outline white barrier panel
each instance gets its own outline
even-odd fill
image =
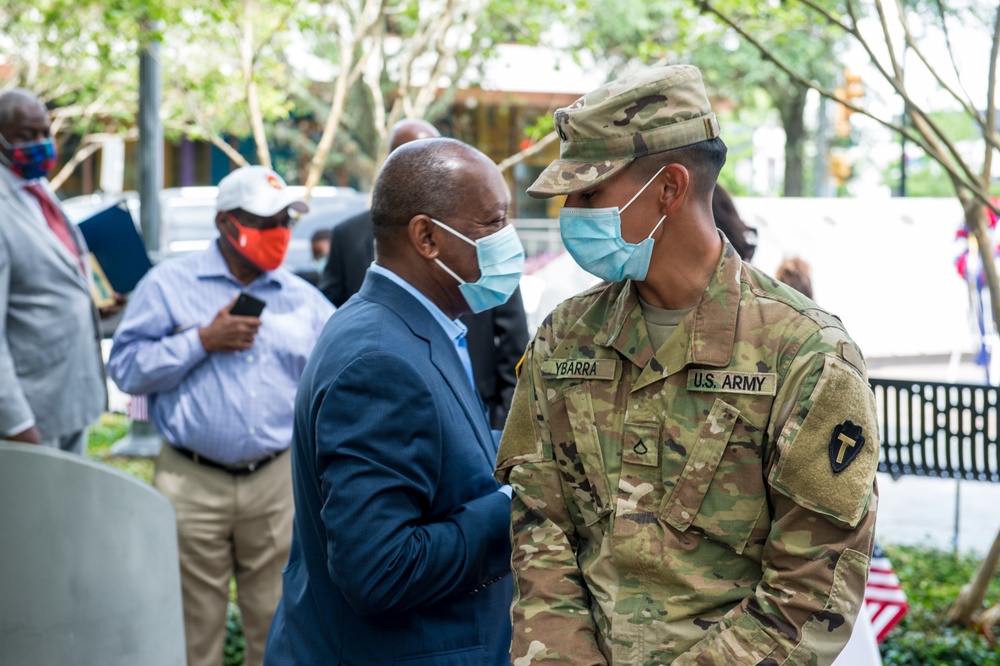
[[[0,664],[7,666],[184,666],[185,659],[175,515],[171,503],[153,488],[113,468],[76,456],[41,447],[0,442]]]

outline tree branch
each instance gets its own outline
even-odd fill
[[[935,79],[940,87],[950,94],[977,123],[981,128],[985,128],[985,120],[973,105],[970,98],[964,98],[948,84],[944,80],[937,70],[929,61],[910,30],[905,14],[905,10],[900,0],[897,0],[905,40],[907,45],[916,55]],[[954,57],[949,47],[949,53],[952,59],[953,66],[955,66]],[[956,69],[956,77],[961,88],[961,80]],[[993,137],[986,137],[988,142],[993,142]],[[962,88],[963,93],[968,97],[968,93]]]
[[[984,134],[991,136],[996,136],[996,96],[998,57],[1000,53],[1000,6],[997,7],[994,23],[994,30],[991,49],[987,95],[986,125]],[[997,148],[995,142],[992,146],[988,140],[985,150],[983,167],[981,173],[981,178],[984,188],[989,189],[992,169],[993,151]]]
[[[871,59],[872,63],[903,99],[910,112],[912,123],[924,140],[916,142],[947,170],[974,191],[979,191],[978,178],[970,169],[953,143],[922,107],[914,103],[906,89],[904,82],[887,71],[872,49],[871,45],[858,29],[853,0],[849,0],[848,9],[854,23],[846,29],[862,46]],[[833,97],[837,101],[854,110],[898,132],[903,129],[886,122],[854,105]],[[766,57],[792,76],[801,77],[794,73],[765,49],[761,51]],[[798,0],[809,7],[814,8],[825,16],[831,15],[818,7],[813,0]],[[750,39],[760,51],[764,47],[738,27],[733,27]],[[712,6],[711,11],[722,18],[722,13]],[[824,93],[810,81],[806,84],[814,87],[818,92]],[[840,21],[835,21],[838,26],[846,28]],[[944,145],[945,151],[940,147],[939,142]],[[963,172],[965,176],[959,176],[959,171]],[[901,132],[911,137],[907,132]]]
[[[946,46],[953,72],[960,87],[966,98],[971,102],[972,98],[964,87],[959,71],[947,23],[946,14],[942,0],[935,0],[935,4],[938,10],[941,22],[941,28],[945,38]],[[927,61],[921,58],[925,63]]]
[[[699,6],[713,14],[738,33],[759,51],[763,57],[774,64],[792,79],[845,106],[906,137],[920,146],[948,172],[949,176],[988,206],[988,196],[957,152],[945,136],[941,139],[949,148],[951,155],[944,153],[937,145],[934,134],[940,135],[940,129],[932,133],[931,128],[937,127],[912,100],[904,89],[900,89],[899,83],[877,60],[867,42],[854,27],[846,26],[834,18],[834,22],[858,40],[869,54],[879,71],[903,97],[914,113],[912,118],[917,129],[917,134],[898,124],[883,119],[847,100],[839,98],[835,94],[794,71],[728,16],[712,5],[709,0],[697,0]],[[811,0],[798,0],[809,7],[817,7]],[[829,12],[816,8],[819,13],[828,16]]]
[[[875,0],[876,8],[891,64],[893,72],[901,87],[905,86],[903,73],[895,54],[895,48],[891,38],[891,34],[888,25],[883,0]]]
[[[506,158],[497,165],[501,172],[505,171],[528,158],[542,151],[547,146],[558,138],[557,131],[552,131],[527,148],[517,153]]]
[[[240,52],[241,68],[244,79],[244,88],[248,118],[260,164],[271,169],[272,162],[267,140],[256,82],[254,78],[255,62],[255,55],[253,41],[254,28],[253,24],[254,12],[253,0],[244,0],[243,11],[243,28],[240,43]]]
[[[101,143],[90,143],[80,148],[73,156],[49,182],[53,190],[57,191],[80,163],[81,163],[101,147]]]

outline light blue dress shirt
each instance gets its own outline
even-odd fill
[[[422,293],[397,274],[390,270],[373,262],[369,267],[369,271],[387,278],[402,288],[415,298],[432,316],[442,328],[447,336],[452,339],[471,385],[474,395],[486,418],[485,406],[482,402],[475,384],[471,361],[465,338],[468,328],[459,320],[452,320],[435,304]],[[512,486],[504,484],[496,490],[506,495],[508,499],[512,498]],[[499,441],[499,431],[493,430],[495,441]]]
[[[369,270],[390,280],[405,290],[417,300],[431,315],[453,342],[471,385],[478,399],[478,391],[475,384],[471,361],[466,342],[467,327],[458,319],[451,319],[435,304],[422,293],[397,274],[390,270],[373,262],[370,266]]]
[[[120,389],[131,394],[148,394],[151,419],[169,444],[190,449],[211,460],[232,466],[253,462],[290,446],[295,396],[302,371],[321,332],[334,307],[317,289],[283,269],[263,273],[246,287],[232,276],[216,243],[207,250],[170,260],[154,267],[132,293],[122,321],[117,330],[107,370]],[[267,302],[252,349],[246,351],[206,353],[197,330],[205,326],[243,290]]]

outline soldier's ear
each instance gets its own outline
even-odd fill
[[[677,210],[691,194],[691,173],[684,165],[676,163],[667,164],[653,182],[659,197],[660,214],[669,216]]]

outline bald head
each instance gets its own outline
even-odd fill
[[[388,249],[400,237],[404,236],[410,220],[419,213],[446,220],[460,207],[469,191],[468,178],[489,177],[493,171],[502,182],[502,177],[491,159],[476,149],[462,142],[447,138],[434,138],[411,142],[390,153],[373,187],[372,221],[375,236],[380,252]]]
[[[430,123],[421,119],[406,119],[396,123],[393,127],[389,137],[389,153],[393,152],[401,146],[407,143],[421,139],[440,137],[440,132]]]
[[[0,93],[0,129],[10,125],[23,115],[30,113],[36,113],[40,110],[45,111],[45,106],[34,93],[22,88],[13,88]]]

